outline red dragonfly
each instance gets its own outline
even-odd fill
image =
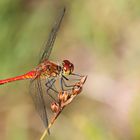
[[[30,92],[32,97],[35,104],[35,106],[40,116],[43,121],[46,128],[48,127],[48,119],[47,114],[45,100],[47,99],[44,99],[44,93],[42,79],[46,80],[47,82],[47,79],[50,79],[46,84],[47,87],[53,85],[58,77],[60,78],[62,89],[63,89],[64,84],[64,80],[68,80],[68,78],[66,78],[66,76],[71,75],[77,75],[73,73],[74,67],[74,65],[68,60],[63,60],[62,64],[60,65],[48,60],[49,57],[51,53],[56,37],[57,33],[59,29],[63,18],[65,13],[65,7],[61,12],[52,28],[47,41],[45,45],[45,48],[38,65],[36,68],[30,71],[25,74],[11,78],[0,80],[0,85],[15,81],[20,80],[31,79],[30,88]]]

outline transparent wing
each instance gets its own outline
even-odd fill
[[[52,89],[50,88],[56,89],[54,83],[55,85],[55,78],[45,79],[36,78],[36,79],[31,80],[30,85],[30,93],[32,98],[35,105],[35,107],[44,124],[47,129],[49,122],[49,121],[52,115],[51,109],[50,108],[50,104],[54,101],[56,101],[57,95],[58,94],[54,91],[49,89]]]
[[[45,46],[44,51],[39,62],[40,63],[44,61],[44,60],[49,58],[50,55],[55,41],[57,33],[59,29],[63,18],[65,13],[65,9],[64,7],[60,14],[55,23],[51,30],[51,33],[50,31],[49,37],[47,41]]]
[[[48,118],[47,114],[46,105],[43,93],[42,84],[40,78],[38,78],[34,80],[31,80],[30,85],[30,93],[32,98],[35,105],[35,107],[40,116],[43,121],[44,124],[47,129],[48,125]]]

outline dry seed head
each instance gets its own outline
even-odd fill
[[[75,84],[73,87],[72,91],[73,95],[79,95],[77,94],[81,93],[83,85],[85,82],[87,78],[87,76],[83,76],[85,77],[82,77],[80,81],[76,83]]]
[[[64,92],[60,92],[58,95],[58,97],[61,103],[62,101],[63,103],[67,101],[69,99],[69,95],[66,91],[62,91]]]
[[[61,92],[59,92],[58,97],[59,101],[62,101],[63,97],[63,93]]]
[[[64,92],[63,95],[63,102],[66,102],[69,98],[69,94],[66,92]]]
[[[79,82],[75,84],[72,90],[73,95],[77,95],[81,93],[82,89],[82,86],[80,82]]]
[[[87,78],[87,76],[85,76],[81,78],[80,83],[83,85],[85,82]]]
[[[57,113],[59,110],[59,106],[56,102],[52,102],[51,104],[51,108],[52,112]]]

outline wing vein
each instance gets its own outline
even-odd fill
[[[53,27],[52,28],[47,41],[45,46],[44,51],[39,62],[39,64],[42,62],[46,59],[48,59],[50,55],[55,41],[57,33],[59,29],[63,18],[65,13],[65,8],[63,8],[63,9],[56,21]]]

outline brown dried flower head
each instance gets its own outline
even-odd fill
[[[87,78],[87,76],[83,76],[85,77],[82,77],[80,81],[76,83],[75,84],[73,87],[72,91],[73,95],[79,95],[77,94],[81,93],[83,85],[85,82]]]
[[[65,102],[69,99],[70,96],[69,95],[67,91],[62,91],[64,92],[60,92],[58,95],[59,101],[64,103]]]
[[[60,108],[58,103],[54,102],[51,103],[51,108],[52,112],[57,113],[59,111],[59,107]]]

